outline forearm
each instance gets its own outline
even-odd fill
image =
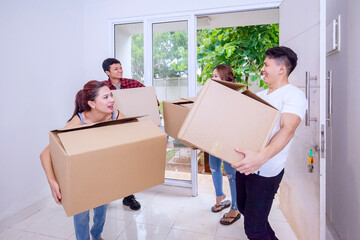
[[[43,169],[44,169],[47,179],[49,183],[53,181],[56,181],[55,175],[53,170],[52,163],[51,159],[49,146],[47,146],[42,152],[40,155],[40,157]]]
[[[242,149],[235,149],[235,151],[243,154],[244,158],[238,162],[231,165],[238,171],[247,175],[252,173],[258,169],[270,159],[276,155],[285,148],[290,141],[294,135],[296,129],[300,122],[300,118],[293,114],[283,114],[281,120],[280,126],[280,130],[273,136],[269,143],[264,149],[259,152],[255,152]]]
[[[262,164],[263,164],[276,155],[285,148],[285,147],[290,141],[293,138],[294,134],[294,130],[290,128],[284,127],[279,130],[273,137],[270,141],[268,145],[260,152],[261,157],[263,160]]]

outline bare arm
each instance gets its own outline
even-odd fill
[[[52,192],[52,195],[56,203],[61,204],[61,197],[60,188],[55,176],[53,169],[52,164],[50,153],[50,149],[49,144],[42,152],[40,155],[41,162],[44,170],[46,174],[46,176]]]
[[[52,162],[50,153],[50,149],[49,145],[41,152],[40,157],[41,163],[46,175],[49,184],[52,192],[52,195],[56,203],[61,204],[61,195],[60,188],[55,176],[52,164]],[[73,126],[80,125],[81,123],[78,117],[74,117],[65,127],[65,128]]]
[[[280,129],[272,138],[267,146],[260,152],[255,152],[246,150],[238,149],[234,150],[244,155],[244,159],[243,159],[236,163],[232,164],[232,167],[238,171],[247,175],[252,173],[258,169],[266,162],[280,152],[289,142],[293,137],[296,129],[301,121],[300,117],[295,114],[289,113],[282,113],[280,120]]]

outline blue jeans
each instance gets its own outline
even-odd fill
[[[246,175],[239,172],[236,173],[237,202],[240,212],[244,217],[244,226],[247,237],[251,240],[276,240],[278,239],[275,234],[268,221],[268,217],[273,201],[273,200],[283,176],[284,170],[276,176],[272,177],[265,177],[255,174]]]
[[[236,199],[236,183],[235,179],[236,171],[234,168],[232,168],[230,164],[216,157],[209,154],[209,162],[211,171],[216,194],[217,197],[222,196],[224,195],[223,190],[223,174],[221,170],[221,165],[223,161],[223,163],[225,172],[228,178],[231,194],[231,203],[232,201],[231,208],[233,210],[238,210]]]
[[[90,240],[89,227],[89,210],[84,212],[74,215],[73,219],[74,219],[75,232],[77,240]],[[107,205],[106,204],[93,209],[94,210],[93,225],[91,229],[91,233],[92,239],[97,240],[101,238],[101,234],[103,230],[103,227],[105,222]]]

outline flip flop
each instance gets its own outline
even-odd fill
[[[237,221],[239,218],[240,220],[241,214],[239,213],[234,217],[230,217],[226,216],[226,214],[223,215],[223,217],[220,221],[220,224],[225,225],[230,225]],[[223,219],[233,219],[230,221],[224,221]]]
[[[212,206],[211,211],[215,213],[218,212],[222,211],[222,210],[231,206],[231,202],[230,200],[226,200],[222,202],[220,203],[222,204],[218,205]]]

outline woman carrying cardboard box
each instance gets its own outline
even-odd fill
[[[224,225],[229,225],[237,221],[241,216],[239,210],[238,212],[236,197],[236,188],[235,183],[236,169],[232,168],[230,164],[216,157],[209,154],[209,162],[216,194],[216,204],[210,209],[214,212],[218,212],[226,208],[231,206],[230,211],[222,216],[220,223]],[[236,82],[235,77],[233,71],[229,65],[222,64],[215,67],[213,71],[212,78],[214,80],[219,80],[223,81]],[[223,201],[227,196],[223,192],[222,184],[223,176],[221,169],[221,165],[223,162],[224,169],[229,181],[230,188],[231,194],[231,203],[229,200]]]
[[[102,82],[93,80],[86,83],[83,88],[76,94],[75,101],[75,109],[73,114],[64,128],[69,128],[85,124],[113,120],[125,117],[123,114],[118,111],[114,111],[114,102],[111,91],[104,81]],[[107,204],[94,208],[93,226],[89,232],[89,210],[78,214],[74,216],[74,222],[76,237],[77,239],[86,240],[90,239],[90,233],[93,239],[102,239],[101,235],[105,221],[106,215],[106,205]],[[61,191],[53,170],[49,146],[47,146],[42,152],[40,156],[41,162],[43,167],[52,192],[52,195],[56,203],[61,204]]]

